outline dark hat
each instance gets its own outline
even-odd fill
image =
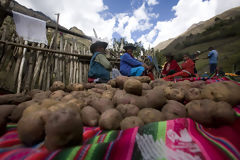
[[[130,49],[135,50],[137,48],[132,44],[128,44],[123,47],[125,50]]]
[[[100,46],[104,48],[105,50],[106,48],[108,44],[108,43],[100,41],[97,41],[90,46],[90,50],[93,54],[94,53],[96,48]]]
[[[175,57],[171,54],[173,53],[167,53],[166,52],[165,57]]]

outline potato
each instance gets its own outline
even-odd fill
[[[138,95],[142,95],[142,83],[138,80],[130,78],[131,79],[126,80],[124,84],[124,90],[128,93]]]
[[[101,129],[112,130],[118,129],[120,127],[120,123],[122,119],[122,117],[119,111],[115,109],[109,109],[102,113],[102,115],[100,117],[99,121],[99,125]]]
[[[55,104],[59,103],[59,101],[54,99],[48,98],[45,99],[40,102],[40,106],[44,108],[48,108]]]
[[[115,91],[113,90],[105,90],[102,94],[102,98],[106,98],[111,100],[113,98]]]
[[[240,86],[234,83],[235,82],[228,81],[224,81],[222,82],[218,82],[206,85],[206,87],[205,85],[201,91],[201,94],[203,98],[210,99],[216,101],[225,101],[229,103],[234,106],[235,105],[240,104]]]
[[[190,83],[190,86],[193,88],[197,88],[201,89],[202,87],[206,85],[206,81],[198,80],[200,81],[195,81]]]
[[[96,88],[104,90],[110,89],[111,87],[112,86],[104,83],[99,83],[101,84],[96,84],[95,87]]]
[[[176,101],[172,100],[168,100],[167,102],[168,103],[164,105],[161,111],[162,111],[162,114],[163,112],[166,118],[166,120],[170,120],[178,118],[186,117],[187,116],[186,109],[184,105]]]
[[[142,83],[142,89],[144,90],[148,90],[152,89],[150,85],[147,83]]]
[[[94,108],[99,112],[102,113],[109,109],[114,108],[113,102],[109,99],[105,98],[97,98],[99,99],[95,99],[90,102],[90,105]]]
[[[49,95],[49,99],[50,98],[57,100],[60,100],[66,95],[68,94],[62,90],[58,90],[53,92]]]
[[[49,95],[52,93],[49,91],[46,91],[38,93],[33,96],[33,100],[37,102],[40,102],[44,99],[49,98]]]
[[[136,127],[140,127],[144,125],[144,123],[139,117],[133,116],[129,116],[131,117],[127,117],[122,120],[120,124],[121,128],[121,130],[123,130]]]
[[[44,142],[44,144],[49,151],[51,151],[62,148],[76,145],[80,145],[82,142],[83,127],[80,115],[73,110],[69,108],[62,108],[62,109],[55,111],[57,112],[52,112],[47,119],[45,127],[46,136]]]
[[[28,146],[31,146],[40,142],[44,140],[45,134],[44,125],[45,125],[44,121],[44,117],[48,117],[49,111],[45,108],[43,108],[33,113],[35,114],[29,114],[25,116],[22,117],[19,121],[17,125],[17,129],[19,137],[22,143]]]
[[[167,87],[168,86],[168,82],[163,79],[156,79],[152,81],[151,81],[149,85],[153,88],[157,86],[162,86]]]
[[[98,124],[98,122],[100,115],[97,110],[90,106],[88,106],[84,107],[81,111],[81,117],[84,125],[85,124],[87,126],[97,126]]]
[[[112,85],[110,86],[116,88],[117,86],[116,80],[114,79],[112,79],[108,81],[107,84]]]
[[[106,90],[98,88],[97,88],[93,88],[88,90],[90,92],[91,91],[101,94]]]
[[[222,102],[216,102],[208,99],[204,99],[202,100],[194,100],[190,102],[186,105],[187,111],[190,118],[207,127],[218,127],[222,125],[231,124],[235,121],[236,117],[235,115],[235,111],[232,109],[231,105],[225,102],[221,101]]]
[[[197,100],[202,99],[201,90],[197,88],[190,88],[185,94],[185,99],[186,101]]]
[[[123,90],[117,90],[114,95],[113,97],[113,101],[114,105],[121,104],[130,104],[131,100],[130,96],[126,94],[127,93]]]
[[[70,83],[72,84],[68,84],[66,87],[66,91],[68,92],[75,91],[80,91],[84,90],[84,88],[83,84],[77,83]]]
[[[161,109],[164,104],[165,104],[167,99],[166,98],[162,89],[160,88],[162,87],[155,87],[154,89],[150,90],[148,90],[146,96],[145,94],[146,99],[146,103],[147,103],[145,107],[146,109],[146,107],[150,108],[154,108]]]
[[[121,114],[123,118],[131,116],[136,116],[139,111],[139,109],[136,105],[130,104],[119,104],[116,108]]]
[[[19,104],[12,112],[10,116],[11,117],[9,117],[12,122],[18,122],[19,120],[22,116],[23,111],[28,107],[31,105],[36,104],[38,103],[33,100],[30,101],[27,101]]]
[[[42,107],[38,104],[33,104],[29,106],[23,111],[22,118],[23,116],[32,115],[36,112],[42,109]]]
[[[85,89],[90,89],[95,87],[95,83],[85,83],[83,84],[84,88]]]
[[[125,76],[118,76],[116,79],[116,83],[118,88],[123,89],[123,88],[125,81],[127,81],[129,78]]]
[[[33,98],[35,94],[43,92],[45,92],[39,89],[34,89],[30,91],[27,93],[27,94],[31,96]]]
[[[79,100],[75,98],[73,99],[69,100],[71,101],[66,102],[66,107],[69,107],[74,109],[80,113],[80,112],[85,105],[84,101]]]
[[[74,95],[70,94],[67,94],[62,98],[61,99],[62,102],[66,102],[70,100],[75,98]]]
[[[184,100],[185,93],[184,90],[176,88],[172,88],[168,87],[164,89],[164,92],[167,99],[171,100],[175,100],[180,102]]]
[[[142,83],[149,83],[151,80],[149,76],[135,76],[130,78],[133,78],[140,81]]]
[[[59,81],[57,81],[53,82],[53,83],[49,90],[53,92],[59,90],[64,90],[65,88],[65,84],[63,82]]]
[[[163,113],[158,110],[157,110],[153,108],[143,108],[145,109],[141,109],[138,113],[138,117],[143,120],[144,124],[147,124],[153,122],[164,121],[165,119],[165,117]]]
[[[4,119],[8,120],[8,118],[16,107],[18,106],[16,105],[0,105],[0,117]]]

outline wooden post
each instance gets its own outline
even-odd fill
[[[21,86],[22,80],[22,75],[23,67],[25,60],[26,47],[25,49],[24,47],[23,52],[22,58],[21,62],[18,76],[18,80],[17,93],[20,93]],[[27,45],[28,43],[28,41],[25,41],[24,44]]]
[[[39,77],[39,73],[40,69],[43,59],[43,54],[39,53],[42,51],[38,51],[38,56],[36,62],[35,68],[34,69],[34,73],[33,71],[34,75],[33,76],[31,88],[34,89],[38,78]],[[41,44],[41,48],[44,48],[44,44]]]

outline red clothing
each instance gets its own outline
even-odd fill
[[[169,74],[167,73],[171,70],[175,70],[173,71],[177,72],[181,71],[181,69],[176,61],[177,60],[172,60],[171,62],[167,62],[164,66],[164,68],[162,72],[162,74]]]
[[[193,61],[189,58],[187,58],[189,59],[185,61],[181,64],[182,70],[185,70],[191,73],[191,75],[194,75],[194,67],[195,65]]]

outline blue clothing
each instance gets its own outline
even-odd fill
[[[143,74],[144,68],[145,67],[140,66],[138,67],[131,68],[130,75],[131,76],[141,76]]]
[[[217,66],[217,64],[210,64],[210,73],[215,73]]]
[[[95,61],[95,59],[98,54],[103,54],[99,52],[95,52],[90,61],[90,69],[88,73],[88,77],[93,78],[99,78],[105,80],[110,80],[110,70],[109,72],[106,68],[105,69],[103,65]]]
[[[120,73],[125,76],[131,76],[131,68],[133,68],[137,67],[142,66],[143,63],[134,58],[130,55],[127,53],[125,53],[125,54],[121,56],[120,61]]]
[[[212,64],[217,64],[218,56],[218,52],[215,50],[211,50],[213,51],[210,51],[208,55],[209,59],[209,63]]]

